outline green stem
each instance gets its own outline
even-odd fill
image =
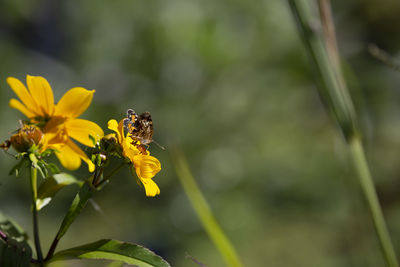
[[[237,253],[227,237],[226,236],[215,218],[205,198],[196,183],[195,179],[194,179],[182,153],[176,150],[175,150],[172,157],[178,177],[191,204],[200,220],[208,235],[214,243],[228,266],[235,267],[241,267],[243,266]]]
[[[32,205],[33,221],[34,241],[38,260],[39,264],[43,262],[43,257],[40,244],[39,233],[38,221],[37,212],[36,199],[37,201],[37,169],[33,166],[31,166],[30,171],[30,177],[32,197]]]
[[[336,121],[340,127],[347,141],[358,176],[362,190],[368,204],[374,225],[387,265],[391,267],[398,267],[396,255],[394,251],[383,215],[362,146],[361,138],[358,129],[353,104],[340,67],[340,57],[337,47],[333,21],[332,19],[329,0],[320,0],[320,13],[322,21],[322,32],[320,30],[321,26],[314,18],[304,4],[303,0],[288,0],[290,6],[306,48],[313,64],[320,82],[319,91],[329,108],[334,113]],[[320,37],[323,32],[324,40]]]
[[[114,169],[105,177],[97,184],[93,185],[97,188],[99,188],[105,183],[116,173],[124,166],[126,165],[126,162],[124,161]]]
[[[354,138],[349,141],[350,151],[351,149],[351,155],[355,165],[361,187],[369,207],[372,217],[375,229],[379,238],[382,249],[388,266],[393,267],[398,267],[398,263],[395,252],[393,248],[389,233],[385,222],[383,214],[374,185],[367,162],[361,141],[359,138]]]
[[[323,38],[325,42],[326,51],[330,61],[330,64],[334,71],[336,75],[336,79],[338,80],[338,89],[343,96],[344,101],[347,101],[346,106],[350,108],[352,113],[355,113],[353,105],[347,87],[342,70],[341,65],[340,57],[337,43],[336,34],[331,7],[330,0],[319,0],[318,3],[323,33]]]
[[[290,6],[294,17],[297,23],[300,34],[315,71],[317,80],[319,82],[318,91],[327,107],[333,114],[336,121],[339,125],[345,138],[347,140],[356,133],[357,128],[354,109],[350,96],[346,87],[339,81],[338,77],[340,73],[335,72],[335,68],[332,63],[326,49],[325,44],[321,36],[321,26],[317,20],[311,15],[309,10],[305,7],[302,0],[288,0]]]

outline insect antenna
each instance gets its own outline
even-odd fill
[[[166,150],[166,148],[158,143],[157,141],[153,140],[151,141],[157,145],[157,146],[163,150]]]

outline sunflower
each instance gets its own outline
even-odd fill
[[[57,157],[63,166],[69,170],[73,170],[79,168],[82,160],[87,163],[90,171],[94,171],[95,166],[89,159],[85,153],[71,140],[73,139],[86,146],[93,147],[94,145],[90,137],[91,136],[97,141],[104,135],[103,130],[95,123],[91,121],[77,118],[90,106],[95,90],[87,90],[81,87],[75,87],[66,92],[57,104],[54,104],[54,99],[53,92],[47,80],[40,76],[33,76],[27,75],[27,89],[21,81],[13,77],[8,77],[7,82],[11,88],[21,101],[12,98],[9,103],[10,107],[17,109],[27,117],[30,123],[34,124],[40,127],[44,135],[44,141],[42,147],[42,151],[49,149],[54,149]]]

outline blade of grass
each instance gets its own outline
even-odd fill
[[[362,145],[362,141],[357,126],[355,114],[352,101],[343,76],[340,65],[340,57],[337,47],[334,26],[332,19],[330,4],[330,0],[319,0],[320,16],[322,20],[323,38],[318,30],[320,25],[312,24],[313,18],[303,4],[302,0],[288,0],[290,7],[295,18],[301,35],[308,53],[315,68],[320,82],[319,91],[321,95],[328,105],[329,109],[333,111],[334,116],[344,135],[348,144],[360,184],[371,214],[374,225],[387,265],[391,267],[399,267],[398,263],[377,195],[373,180],[368,165]]]
[[[206,200],[198,187],[182,152],[181,152],[176,149],[173,150],[171,155],[177,175],[192,206],[200,220],[204,228],[211,239],[212,240],[222,256],[227,266],[237,267],[241,267],[243,266],[233,246],[228,239],[213,215],[211,210]]]
[[[300,34],[313,66],[318,78],[317,82],[319,82],[318,91],[326,105],[328,110],[332,112],[334,119],[338,124],[341,129],[344,136],[347,140],[357,133],[357,129],[354,108],[348,92],[345,88],[341,87],[337,78],[338,73],[335,73],[335,69],[332,65],[328,56],[323,39],[321,37],[321,26],[319,22],[312,17],[309,10],[305,8],[303,1],[299,0],[288,0],[293,15],[297,23]]]
[[[368,165],[363,148],[363,147],[359,138],[353,138],[349,143],[350,148],[352,157],[357,173],[358,173],[359,181],[363,191],[370,210],[374,225],[376,231],[388,266],[393,267],[397,267],[398,263],[397,259],[390,237],[380,205],[373,181],[370,173]]]

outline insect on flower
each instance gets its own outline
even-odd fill
[[[134,143],[141,152],[145,153],[148,146],[151,142],[156,143],[160,148],[165,149],[152,139],[154,131],[153,127],[153,123],[150,112],[145,112],[139,115],[135,113],[135,111],[131,109],[127,109],[127,116],[124,120],[124,126],[127,131],[130,135],[130,136],[134,141]]]
[[[130,134],[133,140],[138,141],[143,145],[147,145],[151,143],[154,130],[153,129],[153,124],[151,116],[149,112],[145,112],[140,115],[137,115],[134,110],[128,108],[127,113],[127,118],[124,119],[124,125],[127,130]]]

